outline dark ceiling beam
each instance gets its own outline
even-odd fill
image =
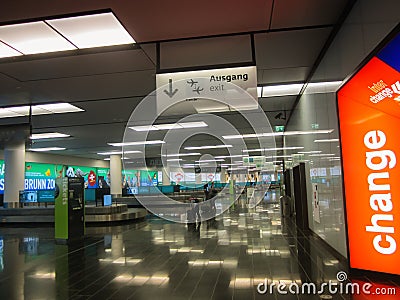
[[[346,5],[342,13],[339,17],[336,23],[333,27],[331,32],[321,50],[309,72],[307,76],[303,86],[296,98],[291,109],[290,109],[288,117],[287,117],[285,125],[287,125],[289,122],[293,113],[299,102],[308,84],[311,80],[321,62],[331,45],[345,21],[357,1],[358,0],[349,0]]]

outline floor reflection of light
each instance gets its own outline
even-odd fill
[[[126,257],[120,257],[116,259],[114,258],[101,258],[100,257],[99,262],[106,263],[110,263],[124,265],[134,265],[139,263],[143,261],[144,260],[140,258]]]
[[[131,279],[132,281],[133,276],[130,274],[123,274],[116,276],[114,279],[114,281],[125,283],[130,281]]]
[[[198,249],[194,249],[191,247],[183,247],[179,248],[169,248],[170,254],[183,253],[203,253],[204,251],[205,250]]]
[[[38,272],[29,276],[30,277],[38,279],[55,279],[56,274],[54,273],[56,272]]]
[[[236,278],[230,281],[230,283],[229,288],[242,289],[251,288],[253,285],[253,278],[244,278],[236,277]]]
[[[146,284],[150,285],[154,285],[161,286],[168,284],[169,280],[169,276],[165,274],[155,274],[151,276],[138,275],[133,277],[131,281],[128,283],[131,285],[141,286]]]

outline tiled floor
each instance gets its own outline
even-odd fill
[[[84,242],[68,246],[54,244],[54,228],[1,228],[0,240],[3,244],[0,260],[0,299],[197,299],[322,299],[317,295],[284,295],[273,289],[272,293],[261,294],[257,293],[257,285],[265,281],[289,285],[303,282],[320,284],[331,280],[337,284],[336,274],[340,271],[349,273],[347,268],[324,247],[318,239],[297,231],[290,219],[281,218],[279,205],[272,202],[277,195],[269,194],[267,200],[254,209],[248,209],[242,202],[219,217],[215,228],[209,228],[203,223],[198,230],[188,229],[185,225],[172,223],[153,217],[139,223],[110,227],[89,227]],[[366,282],[382,282],[389,286],[396,286],[400,281],[389,277],[370,278],[364,274],[356,279]],[[332,299],[390,299],[386,298],[368,298],[335,293]]]

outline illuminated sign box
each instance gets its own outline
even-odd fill
[[[350,265],[353,268],[395,274],[400,274],[400,163],[400,145],[399,141],[400,111],[400,34],[396,35],[390,42],[364,65],[338,92],[338,110],[339,114],[344,187],[345,191],[348,241]]]

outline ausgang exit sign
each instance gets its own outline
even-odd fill
[[[400,274],[400,145],[399,141],[400,111],[400,35],[398,35],[362,68],[338,91],[338,105],[345,194],[350,261],[350,266],[354,268],[396,274]]]

